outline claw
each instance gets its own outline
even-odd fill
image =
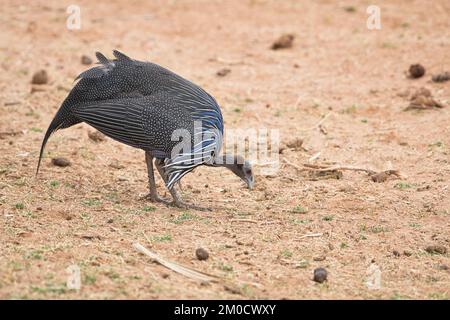
[[[145,196],[140,197],[140,200],[149,200],[152,202],[158,203],[162,203],[167,205],[171,205],[172,202],[163,198],[160,197],[160,196],[149,193],[150,194],[143,195]]]

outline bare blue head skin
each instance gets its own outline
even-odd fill
[[[244,181],[249,189],[253,189],[254,183],[254,177],[251,164],[248,160],[245,160],[241,155],[234,156],[225,154],[215,159],[212,165],[216,167],[222,166],[227,168]]]

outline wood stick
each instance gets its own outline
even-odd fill
[[[331,165],[317,164],[303,163],[301,167],[291,162],[285,158],[282,158],[283,161],[289,165],[300,171],[314,171],[318,172],[337,171],[341,170],[360,171],[368,173],[371,176],[376,175],[374,174],[384,173],[388,175],[394,175],[401,178],[407,178],[403,175],[397,170],[386,170],[378,172],[371,169],[360,167],[348,165],[341,165],[335,164]]]
[[[310,234],[306,234],[294,240],[300,240],[304,238],[311,237],[319,237],[323,235],[323,233],[314,233]]]
[[[257,224],[258,222],[258,221],[250,219],[231,219],[231,222],[244,222],[253,223]]]
[[[195,270],[178,264],[167,260],[163,258],[155,253],[149,250],[140,244],[134,242],[133,247],[140,252],[148,256],[153,260],[167,268],[172,270],[185,276],[189,278],[203,282],[212,282],[217,281],[217,277],[212,275],[201,272]]]
[[[15,136],[23,133],[20,131],[2,131],[4,132],[0,132],[0,137],[7,136]]]

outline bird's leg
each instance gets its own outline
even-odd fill
[[[148,174],[149,192],[150,193],[143,197],[150,200],[154,202],[159,202],[167,204],[171,203],[170,202],[160,197],[159,197],[156,189],[156,185],[154,176],[153,163],[153,156],[147,152],[145,152],[145,158],[147,166]]]
[[[169,190],[173,199],[171,205],[181,208],[192,209],[202,211],[211,211],[211,209],[209,208],[200,207],[195,205],[184,202],[176,189],[174,185],[173,187]],[[164,170],[163,165],[164,167],[164,162],[161,160],[156,160],[155,163],[157,169],[159,173],[165,182],[167,181],[167,177]]]

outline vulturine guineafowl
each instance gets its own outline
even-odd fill
[[[165,203],[180,207],[202,209],[182,201],[174,185],[185,175],[200,165],[227,167],[245,182],[249,188],[253,187],[254,181],[251,164],[239,155],[218,155],[221,149],[224,126],[220,108],[215,99],[200,87],[176,74],[156,64],[134,60],[116,50],[112,52],[116,59],[110,60],[100,53],[96,53],[99,65],[80,74],[77,78],[78,82],[71,91],[52,120],[42,142],[36,174],[38,173],[45,146],[51,134],[58,130],[70,127],[81,122],[85,122],[111,138],[130,146],[144,150],[148,173],[149,193],[146,197],[152,201]],[[156,188],[153,169],[154,158],[156,167],[173,197],[172,203],[159,197]]]

